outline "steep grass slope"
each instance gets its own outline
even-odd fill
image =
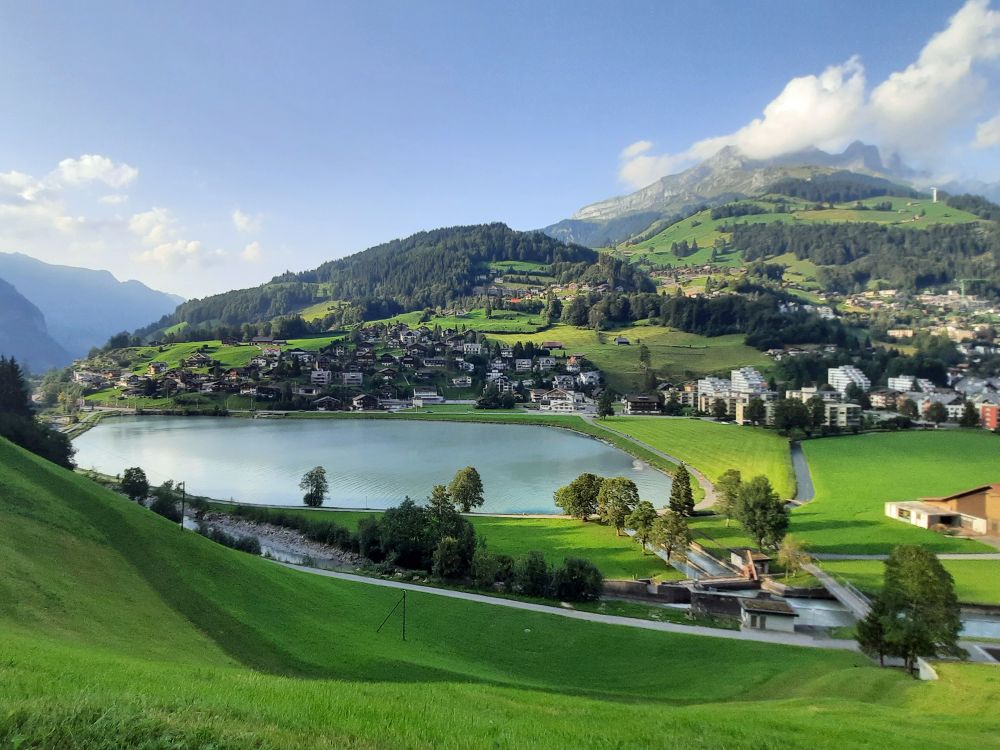
[[[407,640],[375,628],[398,597],[394,591],[310,576],[216,546],[70,473],[52,467],[6,443],[0,443],[0,731],[0,747],[118,748],[341,747],[862,747],[877,739],[882,746],[986,747],[1000,725],[990,714],[973,721],[962,715],[962,691],[998,691],[983,672],[963,669],[938,686],[919,685],[893,672],[875,670],[856,655],[635,631],[411,594]]]

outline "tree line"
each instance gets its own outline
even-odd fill
[[[0,355],[0,436],[43,458],[66,468],[73,468],[74,464],[72,459],[74,450],[68,436],[38,421],[35,416],[30,397],[30,392],[22,368],[15,359]]]

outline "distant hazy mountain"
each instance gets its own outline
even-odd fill
[[[578,242],[592,247],[627,238],[659,219],[675,218],[698,206],[719,204],[735,198],[765,193],[770,185],[785,177],[807,177],[813,174],[844,170],[902,181],[916,175],[894,157],[885,164],[877,147],[854,141],[843,153],[834,155],[815,148],[768,160],[755,160],[745,156],[736,147],[725,147],[712,157],[681,173],[666,176],[636,192],[591,204],[580,209],[571,218],[544,228],[547,234],[567,242]]]
[[[47,330],[45,318],[39,309],[23,296],[10,284],[0,279],[0,354],[14,357],[35,373],[66,364],[71,360],[67,351],[51,338]]]
[[[49,334],[74,357],[85,355],[92,346],[104,344],[112,334],[125,330],[131,330],[173,311],[184,298],[154,290],[137,281],[120,282],[110,272],[49,264],[19,253],[0,253],[0,279],[4,279],[41,311],[48,325]]]
[[[941,189],[952,195],[970,194],[981,196],[995,203],[1000,203],[1000,182],[988,183],[978,180],[964,180],[960,181],[951,181],[940,186]]]

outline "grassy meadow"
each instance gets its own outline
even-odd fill
[[[653,632],[584,622],[413,593],[408,595],[407,641],[396,628],[374,632],[398,598],[398,591],[300,573],[215,545],[70,472],[56,468],[0,441],[0,555],[6,575],[0,579],[0,747],[63,748],[465,748],[578,747],[753,748],[954,747],[983,747],[993,742],[1000,720],[984,708],[1000,697],[994,672],[971,666],[948,666],[939,683],[918,683],[896,671],[875,669],[859,654]]]
[[[941,563],[954,579],[956,593],[960,602],[970,604],[1000,605],[1000,560],[983,560],[962,559],[958,560],[942,560]],[[877,593],[883,586],[884,562],[877,560],[834,560],[821,562],[823,568],[837,577],[848,580],[862,590],[871,593]]]
[[[722,230],[737,224],[755,224],[781,222],[795,224],[820,223],[865,222],[919,229],[936,224],[955,224],[981,221],[975,215],[951,207],[946,204],[900,197],[877,197],[859,202],[867,208],[859,211],[853,201],[814,211],[810,202],[786,197],[789,209],[783,213],[774,212],[775,204],[772,199],[780,196],[769,196],[765,199],[739,201],[735,203],[755,205],[765,209],[767,213],[717,219],[711,219],[711,210],[707,209],[670,225],[653,236],[625,249],[624,254],[631,259],[647,258],[655,265],[665,267],[703,265],[711,262],[711,249],[717,241],[728,241],[732,234]],[[697,242],[700,249],[689,257],[677,258],[670,249],[679,242]],[[739,247],[733,252],[721,254],[714,263],[720,267],[735,266],[741,263]],[[887,211],[871,210],[872,205],[892,203],[892,209]]]
[[[795,488],[788,441],[772,430],[707,421],[700,419],[633,417],[620,416],[606,419],[603,423],[610,428],[631,436],[657,449],[676,457],[702,471],[711,481],[715,481],[725,470],[732,468],[739,469],[745,479],[764,473],[781,497],[793,497]]]
[[[525,518],[470,515],[469,520],[493,552],[515,556],[520,556],[530,551],[541,551],[550,564],[559,565],[568,557],[582,557],[594,563],[608,579],[656,578],[662,580],[678,580],[684,578],[681,573],[654,555],[642,553],[638,544],[626,536],[617,537],[612,528],[593,522],[584,523],[576,519],[554,518]],[[376,515],[369,511],[307,509],[296,508],[282,511],[313,518],[329,519],[351,530],[356,530],[359,520]],[[217,504],[216,508],[226,511],[226,504]]]
[[[912,543],[921,544],[937,552],[977,552],[994,550],[979,542],[947,536],[888,518],[884,514],[884,502],[944,495],[998,480],[1000,476],[1000,438],[986,431],[942,430],[914,432],[884,433],[804,441],[802,445],[809,464],[816,493],[815,499],[793,511],[791,530],[813,552],[868,554],[888,553],[897,544]]]
[[[682,379],[749,365],[766,369],[770,362],[764,353],[746,345],[742,334],[707,337],[655,325],[637,324],[609,331],[597,331],[558,324],[541,332],[528,335],[505,334],[490,337],[508,343],[532,341],[538,344],[544,341],[561,341],[564,345],[566,354],[583,354],[601,370],[611,387],[620,392],[635,390],[641,387],[645,374],[639,363],[639,344],[644,344],[649,348],[652,368],[663,379]],[[620,335],[629,338],[630,345],[616,345],[613,340]]]

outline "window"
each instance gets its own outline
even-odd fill
[[[905,520],[909,520],[911,516],[911,512],[907,509],[903,508],[897,508],[897,517]]]

